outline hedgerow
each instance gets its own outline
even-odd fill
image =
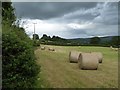
[[[38,72],[39,74],[39,69],[38,65],[37,65],[35,60],[36,60],[34,53],[33,44],[31,39],[20,29],[16,27],[17,28],[3,26],[2,41],[2,75],[3,73],[2,78],[3,79],[2,82],[3,88],[29,88],[33,87],[34,84],[37,77]]]

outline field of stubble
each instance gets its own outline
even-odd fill
[[[41,71],[39,74],[38,80],[36,82],[36,87],[39,88],[41,84],[42,89],[43,88],[117,88],[118,86],[118,52],[110,49],[111,48],[106,47],[102,47],[86,46],[56,46],[44,45],[40,45],[46,47],[46,50],[41,50],[39,46],[35,51],[35,52],[37,59],[37,64],[41,66]],[[76,63],[69,63],[69,51],[73,51],[88,52],[101,52],[103,55],[103,63],[98,65],[98,70],[82,70],[78,68],[78,64]],[[48,51],[48,47],[52,47],[56,50],[54,52],[50,51]]]

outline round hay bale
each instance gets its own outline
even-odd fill
[[[114,47],[110,46],[111,49]]]
[[[89,53],[81,53],[79,56],[78,62],[79,64],[79,68],[86,70],[97,70],[99,62],[98,63],[98,58],[95,54]]]
[[[115,51],[118,51],[118,48],[114,48]]]
[[[50,51],[55,51],[55,49],[51,48],[47,49]]]
[[[111,45],[110,48],[111,50],[115,50],[114,49]]]
[[[45,47],[41,47],[41,50],[45,50]]]
[[[102,53],[98,52],[93,52],[91,53],[98,57],[99,64],[100,63],[102,63],[103,57]]]
[[[70,63],[78,63],[78,60],[80,52],[79,52],[71,51],[73,52],[69,52],[69,59]]]

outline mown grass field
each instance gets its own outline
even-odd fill
[[[35,52],[37,59],[37,64],[41,65],[41,71],[39,75],[38,79],[36,82],[36,87],[39,88],[42,83],[42,88],[117,88],[118,86],[118,52],[116,51],[111,50],[109,47],[102,47],[84,46],[63,46],[57,46],[41,45],[46,47],[46,50],[41,50],[39,46],[38,48]],[[77,63],[69,63],[69,51],[74,51],[87,52],[100,52],[102,53],[104,57],[103,59],[103,63],[98,65],[98,70],[80,70]],[[55,50],[54,52],[50,51],[48,51],[48,47],[52,47],[56,49]]]

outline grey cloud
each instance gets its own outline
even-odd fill
[[[56,35],[59,35],[66,38],[73,38],[82,37],[99,36],[116,35],[118,35],[117,26],[118,22],[118,10],[117,3],[114,2],[110,3],[100,3],[86,2],[72,3],[74,2],[68,3],[63,2],[55,3],[45,3],[41,2],[23,3],[15,2],[17,3],[13,3],[16,9],[17,15],[20,17],[34,19],[38,19],[43,20],[48,23],[55,24],[53,23],[62,24],[76,23],[79,24],[85,24],[86,22],[91,23],[95,26],[94,28],[90,29],[91,28],[79,29],[75,29],[68,27],[67,26],[65,31],[56,33]],[[51,33],[49,32],[48,32],[49,34]],[[81,11],[82,10],[84,11]]]
[[[105,5],[104,3],[98,3],[97,6],[89,9],[84,9],[83,12],[78,10],[79,14],[75,13],[77,11],[75,11],[70,14],[66,14],[66,16],[62,19],[61,20],[61,21],[69,23],[67,22],[78,22],[76,23],[85,22],[90,22],[102,24],[109,25],[117,25],[118,23],[118,3],[116,2],[110,2]]]
[[[86,22],[91,21],[96,18],[99,14],[97,15],[92,15],[91,13],[87,13],[87,14],[76,15],[69,17],[66,18],[66,21],[70,22],[74,22],[74,21],[78,23],[85,21],[84,22],[88,21]]]
[[[100,24],[95,26],[97,27],[94,29],[92,29],[86,30],[86,34],[89,36],[111,36],[114,35],[112,36],[118,35],[118,26],[116,25],[106,25],[108,26]]]
[[[86,30],[82,29],[74,29],[74,30],[69,28],[69,30],[65,30],[65,31],[61,33],[59,31],[59,34],[60,36],[68,39],[73,38],[80,38],[89,37],[88,35],[87,37],[87,33]]]
[[[53,22],[69,23],[72,22],[72,23],[90,22],[96,18],[97,17],[101,14],[95,10],[94,9],[92,10],[92,8],[91,9],[82,9],[82,10],[80,9],[81,10],[73,11],[73,12],[68,13],[61,17],[53,18],[52,19],[49,19],[50,21],[53,21]],[[91,10],[92,10],[92,11]]]
[[[83,29],[70,29],[66,32],[70,33],[69,32],[72,34],[78,35],[81,34],[87,34],[85,30]]]
[[[56,17],[59,17],[64,15],[70,12],[72,12],[78,10],[82,8],[85,8],[86,9],[95,7],[97,3],[95,2],[13,2],[13,6],[15,7],[18,18],[19,17],[29,18],[34,19],[48,19]]]
[[[107,25],[109,24],[111,25],[116,24],[114,25],[118,24],[118,11],[117,2],[107,3],[109,4],[104,5],[104,3],[90,2],[14,2],[13,4],[16,10],[16,13],[18,17],[34,19],[40,19],[45,20],[50,19],[54,21],[55,22],[77,22],[77,23],[89,21],[90,22],[99,23],[103,23]],[[74,12],[76,12],[78,11],[79,14],[74,14]],[[82,9],[84,9],[83,12],[79,12]],[[84,13],[84,11],[89,11],[86,13]],[[72,15],[69,15],[70,14]]]
[[[99,11],[97,11],[101,14],[99,16],[95,17],[96,18],[92,21],[95,23],[99,23],[107,25],[117,25],[118,23],[118,3],[116,2],[109,3],[111,2],[107,3],[103,8],[101,4],[102,9]]]

